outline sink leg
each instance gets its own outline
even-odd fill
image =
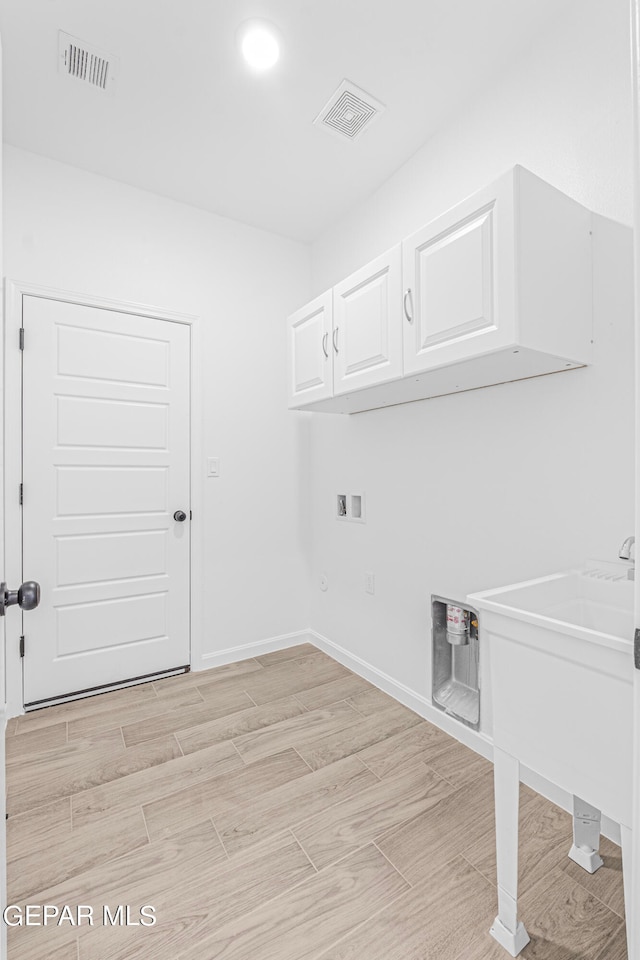
[[[496,820],[497,879],[498,885],[498,914],[490,931],[492,937],[514,958],[530,940],[523,924],[517,918],[518,845],[519,793],[519,763],[517,759],[494,746],[494,773]]]
[[[638,944],[634,940],[634,934],[632,928],[632,922],[634,914],[632,902],[632,830],[621,824],[621,839],[623,872],[624,894],[627,940],[628,960],[639,960]]]
[[[569,853],[570,858],[589,873],[593,873],[603,865],[603,861],[599,854],[601,815],[601,811],[574,795],[573,800],[573,844]]]

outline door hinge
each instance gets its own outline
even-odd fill
[[[21,327],[19,331],[19,348],[20,350],[24,350],[25,337],[25,328]]]
[[[19,485],[19,505],[23,506],[24,493],[23,488],[23,484],[22,481]]]
[[[189,512],[190,520],[194,519],[193,518],[193,513],[191,509]]]
[[[21,634],[20,639],[20,657],[24,659],[25,653],[25,636]]]

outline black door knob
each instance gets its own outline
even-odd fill
[[[13,605],[19,605],[21,609],[27,611],[35,609],[40,604],[40,585],[34,581],[25,581],[16,592],[8,589],[6,583],[0,583],[0,616],[4,616],[7,607]]]
[[[18,604],[22,610],[28,611],[36,608],[40,602],[40,584],[34,581],[25,581],[18,590]]]
[[[180,522],[184,522],[187,516],[185,512],[181,510],[175,511],[173,516],[175,521]]]

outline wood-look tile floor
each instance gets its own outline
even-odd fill
[[[31,713],[11,722],[7,730],[9,903],[92,906],[95,925],[14,927],[9,930],[9,960],[468,960],[503,960],[506,955],[487,934],[496,911],[492,776],[490,764],[311,646],[306,645],[200,673],[193,673]],[[533,941],[521,956],[538,960],[626,960],[620,850],[604,842],[605,866],[592,877],[567,860],[571,831],[570,816],[524,787],[521,805],[521,913]],[[129,905],[133,922],[144,904],[155,907],[156,926],[103,926],[103,906]]]

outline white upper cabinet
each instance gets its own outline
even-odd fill
[[[343,394],[354,390],[402,377],[401,270],[401,249],[399,245],[356,272],[336,286],[333,291],[334,394]]]
[[[291,317],[290,406],[328,412],[350,413],[563,371],[592,362],[592,216],[590,211],[523,168],[515,167],[494,183],[471,196],[415,233],[396,247],[333,288],[333,320],[329,292]]]
[[[288,394],[289,406],[294,408],[333,396],[332,291],[329,290],[290,316],[288,322]]]
[[[516,167],[493,184],[459,204],[403,242],[403,282],[405,286],[404,375],[429,370],[512,347],[537,349],[565,356],[568,361],[587,363],[591,355],[591,297],[590,212],[523,168]]]

